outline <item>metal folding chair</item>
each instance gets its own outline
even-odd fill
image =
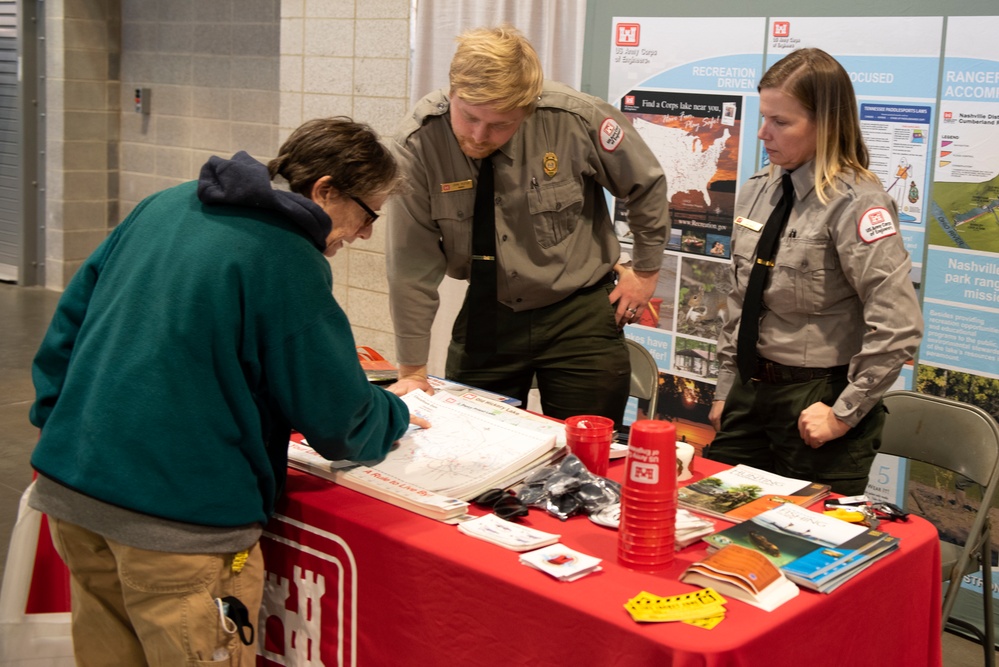
[[[659,374],[657,362],[650,352],[642,345],[630,339],[625,339],[626,347],[628,348],[631,366],[631,378],[629,394],[638,398],[648,400],[649,404],[647,413],[650,419],[655,419],[658,400]]]
[[[966,542],[963,546],[941,541],[942,581],[949,583],[942,609],[942,631],[955,626],[974,634],[984,646],[986,666],[995,667],[991,564],[991,529],[989,515],[999,480],[999,427],[991,415],[976,406],[957,401],[909,391],[894,391],[885,395],[884,402],[888,412],[879,452],[927,463],[956,473],[978,484],[982,489],[982,498]],[[980,567],[983,574],[983,610],[984,632],[963,620],[950,618],[964,576],[976,572]]]

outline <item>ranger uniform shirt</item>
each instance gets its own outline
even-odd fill
[[[838,192],[830,192],[831,200],[822,204],[814,187],[814,162],[808,162],[791,173],[796,198],[764,293],[758,352],[762,357],[788,366],[818,368],[848,365],[849,384],[832,407],[836,417],[852,427],[870,412],[898,375],[901,368],[915,353],[922,335],[923,321],[911,279],[911,261],[899,233],[896,204],[879,185],[844,173],[836,178]],[[781,168],[763,169],[748,180],[738,196],[732,243],[734,283],[728,299],[729,315],[717,344],[721,365],[714,399],[723,401],[738,376],[734,358],[742,304],[761,231],[755,223],[765,223],[780,198]]]
[[[512,138],[494,154],[498,301],[518,312],[554,304],[581,288],[595,284],[610,272],[620,256],[620,247],[608,209],[604,189],[625,202],[634,243],[632,268],[639,271],[659,270],[669,231],[667,182],[657,159],[624,115],[605,102],[557,83],[546,82],[536,110],[527,117]],[[387,252],[390,305],[397,338],[398,362],[413,365],[425,365],[429,350],[431,325],[438,306],[438,286],[445,275],[467,281],[470,272],[473,207],[480,161],[464,156],[451,129],[447,92],[438,90],[419,101],[391,143],[409,192],[389,199],[383,212],[387,220]],[[544,169],[549,152],[557,159],[557,171]]]

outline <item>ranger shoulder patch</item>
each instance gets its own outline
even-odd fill
[[[613,152],[620,144],[624,138],[624,130],[617,121],[610,117],[604,119],[600,126],[599,134],[601,146],[608,152]]]
[[[874,207],[869,209],[862,215],[858,224],[858,233],[861,239],[866,243],[871,243],[880,239],[895,235],[897,232],[891,214],[886,208],[880,207]]]

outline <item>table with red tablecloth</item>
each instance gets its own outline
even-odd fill
[[[661,597],[697,590],[677,580],[684,567],[706,554],[701,542],[679,552],[671,569],[654,575],[630,570],[616,563],[616,532],[578,516],[562,522],[534,508],[524,524],[561,535],[563,545],[603,559],[603,570],[567,584],[520,564],[516,553],[460,533],[455,526],[439,523],[302,472],[290,470],[286,494],[263,539],[268,576],[261,619],[261,664],[390,665],[576,665],[769,666],[940,665],[940,565],[936,529],[921,518],[881,526],[901,539],[898,549],[829,595],[806,591],[771,613],[731,600],[724,621],[711,630],[680,623],[635,623],[623,605],[643,590]],[[693,481],[726,466],[696,457]],[[609,477],[621,479],[624,465],[613,461]]]

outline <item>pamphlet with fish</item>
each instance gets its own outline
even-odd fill
[[[757,551],[782,570],[786,576],[800,586],[822,592],[829,592],[897,547],[899,538],[857,523],[852,523],[803,508],[794,504],[786,503],[703,539],[714,550],[735,544]]]
[[[678,504],[690,510],[736,523],[743,521],[782,504],[790,503],[806,507],[828,496],[830,486],[782,476],[745,465],[738,465],[678,489]]]

